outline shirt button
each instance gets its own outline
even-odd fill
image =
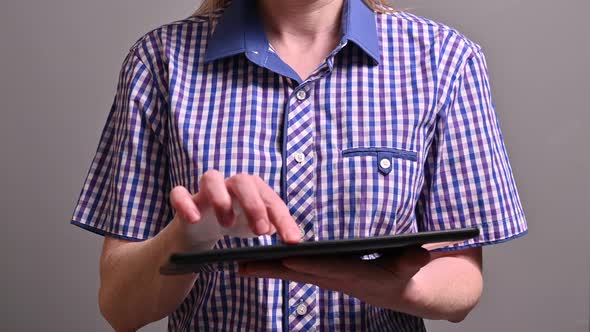
[[[296,313],[300,316],[302,316],[306,314],[307,312],[307,307],[306,305],[302,303],[296,309]]]
[[[294,155],[294,159],[299,163],[300,163],[304,162],[305,158],[305,155],[304,154],[300,152],[296,152]]]
[[[302,101],[306,99],[307,97],[307,93],[303,90],[298,90],[296,94],[296,98],[300,101]]]
[[[387,169],[391,167],[391,161],[387,158],[383,158],[385,159],[381,159],[380,164],[381,167],[385,169]]]

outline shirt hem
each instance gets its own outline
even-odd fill
[[[524,236],[528,234],[528,229],[519,233],[503,238],[495,240],[469,244],[452,247],[442,248],[431,251],[436,252],[449,252],[468,249],[486,246],[491,245],[499,244],[513,240]]]
[[[114,238],[128,241],[137,242],[145,241],[145,239],[140,238],[136,238],[125,236],[104,230],[96,227],[90,226],[88,225],[75,220],[71,220],[70,224],[91,232],[98,235],[104,236],[108,236]]]

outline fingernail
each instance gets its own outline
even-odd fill
[[[289,242],[297,243],[301,241],[305,235],[303,228],[299,228],[299,226],[296,231],[294,231],[287,233],[287,235]]]
[[[200,217],[200,213],[195,209],[191,209],[188,214],[188,221],[191,223],[195,223],[199,221],[201,216]]]
[[[281,231],[280,236],[283,242],[287,243],[291,243],[291,244],[300,242],[300,237],[290,232],[282,232]]]
[[[256,229],[259,234],[265,234],[269,232],[269,224],[266,220],[262,219],[260,219],[256,221],[255,226]]]

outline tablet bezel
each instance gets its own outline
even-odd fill
[[[305,242],[294,244],[281,244],[251,247],[216,249],[205,251],[195,252],[173,253],[170,257],[168,263],[161,268],[160,272],[164,274],[176,274],[200,271],[201,266],[211,264],[237,263],[259,261],[269,261],[295,257],[307,257],[333,255],[351,255],[360,257],[372,254],[384,254],[397,251],[401,248],[411,246],[424,246],[427,250],[432,250],[475,237],[479,235],[479,228],[466,228],[449,230],[423,232],[365,238],[360,238],[340,240],[328,240]]]

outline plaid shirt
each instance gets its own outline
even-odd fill
[[[158,28],[137,41],[125,59],[113,105],[71,223],[99,234],[138,242],[155,236],[174,217],[168,195],[172,187],[182,185],[197,193],[199,177],[209,169],[217,169],[227,177],[240,173],[258,174],[283,198],[304,234],[305,241],[362,237],[475,226],[481,228],[481,236],[446,249],[451,250],[499,243],[526,234],[527,227],[491,97],[485,60],[480,47],[449,27],[406,13],[376,14],[358,0],[347,1],[342,18],[342,38],[340,44],[305,81],[270,48],[254,5],[248,0],[235,0],[229,7],[205,16],[193,17]],[[424,331],[421,318],[376,307],[349,296],[309,285],[272,279],[240,278],[233,269],[200,274],[190,294],[169,318],[169,331]],[[254,239],[222,238],[215,248],[276,244],[277,236],[264,236]]]

